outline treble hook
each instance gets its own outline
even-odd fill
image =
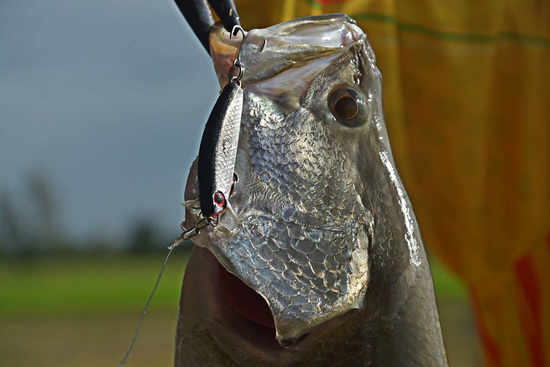
[[[213,223],[212,222],[211,218],[203,217],[194,223],[194,225],[189,229],[185,228],[182,223],[181,227],[183,232],[167,249],[171,250],[185,241],[199,234],[200,234],[200,230]]]
[[[233,62],[233,64],[229,70],[228,77],[229,83],[233,83],[239,85],[244,73],[244,68],[240,62],[240,49],[236,58]],[[243,28],[239,25],[234,25],[230,33],[229,38],[235,37],[240,32],[244,40],[246,33]],[[235,70],[237,71],[235,76]]]

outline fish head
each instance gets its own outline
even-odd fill
[[[300,337],[330,320],[362,307],[369,282],[369,255],[374,217],[371,181],[365,174],[376,174],[375,160],[380,165],[380,151],[390,151],[383,119],[381,95],[381,77],[365,35],[352,19],[341,13],[297,19],[265,29],[251,30],[244,38],[236,39],[219,27],[211,33],[210,44],[216,70],[222,86],[226,83],[234,60],[238,57],[243,73],[241,81],[244,97],[235,167],[236,181],[225,209],[218,214],[215,225],[206,227],[193,240],[196,245],[207,248],[227,271],[235,276],[264,299],[272,315],[276,338],[282,346],[291,346]],[[187,209],[185,225],[192,225],[200,216],[200,208],[197,204],[198,186],[195,166],[191,171],[186,190]]]

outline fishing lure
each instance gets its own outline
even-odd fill
[[[198,166],[199,197],[202,215],[215,221],[219,213],[228,207],[230,194],[235,181],[235,175],[234,170],[237,152],[243,104],[243,91],[237,81],[230,81],[224,88],[219,97],[206,124],[199,149]]]
[[[183,234],[169,247],[172,248],[200,233],[200,230],[210,224],[217,225],[218,217],[221,212],[230,207],[229,198],[238,179],[235,170],[235,165],[241,125],[243,105],[243,90],[240,84],[245,70],[240,63],[239,53],[228,73],[228,82],[221,92],[207,121],[200,144],[198,160],[198,170],[199,202],[202,215],[189,230],[182,225]],[[230,38],[240,32],[245,39],[246,33],[239,25],[235,25],[231,31]]]

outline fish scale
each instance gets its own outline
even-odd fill
[[[253,218],[245,221],[246,225],[236,230],[238,234],[223,244],[222,250],[224,254],[231,262],[240,266],[239,271],[248,275],[242,280],[254,289],[258,289],[260,293],[266,295],[274,313],[298,313],[298,308],[301,313],[314,313],[314,307],[304,307],[305,303],[299,300],[317,298],[321,304],[330,302],[323,288],[312,282],[308,276],[310,266],[314,267],[313,274],[321,280],[324,276],[327,268],[322,262],[316,263],[311,260],[315,257],[307,257],[289,245],[290,241],[287,226],[282,220],[275,223],[277,234],[267,238],[260,243],[247,240],[249,238],[256,238],[261,237],[262,218]],[[352,274],[347,268],[340,268],[337,273],[337,278],[341,281],[335,284],[340,294],[351,294],[349,285],[353,283],[352,276],[358,277],[362,275]],[[341,232],[331,246],[335,248],[345,248],[341,251],[345,257],[351,257],[351,253],[354,247],[345,244],[354,244],[358,241]],[[288,257],[287,263],[288,269],[281,273],[275,270],[272,266],[269,259],[282,249]],[[300,293],[290,292],[286,289],[287,293],[279,291],[273,295],[264,288],[265,280],[271,280],[274,284],[288,283],[292,287],[302,284],[294,289]],[[334,262],[341,263],[341,253],[329,250],[323,244],[315,249],[322,255],[323,260],[328,256],[334,256]],[[247,253],[258,253],[264,255],[255,257],[252,262]],[[313,243],[305,238],[297,242],[304,242]],[[268,279],[265,274],[272,274]],[[272,218],[263,220],[269,220],[273,223]],[[234,247],[240,250],[233,251]],[[326,255],[331,252],[335,255]],[[319,231],[321,236],[323,231]]]
[[[290,116],[285,120],[295,123],[284,125],[280,124],[275,128],[269,121],[265,122],[264,116],[279,121],[274,112],[263,113],[266,109],[270,109],[270,102],[255,100],[252,95],[252,106],[253,114],[259,121],[252,119],[247,120],[247,127],[253,131],[252,140],[253,144],[250,148],[250,161],[255,172],[267,183],[272,184],[272,177],[278,184],[270,187],[284,195],[290,192],[308,192],[298,200],[305,207],[304,214],[311,214],[315,209],[321,215],[326,215],[327,208],[326,203],[336,203],[331,198],[337,197],[339,204],[329,207],[328,211],[335,211],[327,216],[330,220],[355,215],[343,211],[351,206],[355,198],[351,195],[343,195],[351,184],[351,178],[346,176],[346,171],[335,170],[336,174],[327,176],[319,173],[331,169],[320,152],[325,151],[338,152],[342,149],[332,137],[326,135],[326,130],[316,129],[304,130],[312,119],[310,115],[305,115],[307,111],[300,111],[299,116]],[[294,162],[288,171],[281,171],[280,167],[287,161]],[[304,145],[298,137],[308,135],[308,143]],[[273,138],[272,134],[285,141],[279,144]],[[281,145],[287,147],[290,152],[280,149]]]

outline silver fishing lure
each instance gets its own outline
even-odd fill
[[[235,181],[235,163],[240,129],[243,104],[243,91],[237,82],[229,82],[224,88],[217,101],[207,122],[201,141],[198,159],[198,175],[200,208],[204,217],[216,219],[220,212],[229,206],[229,198]]]
[[[198,171],[199,199],[202,216],[209,219],[212,223],[216,223],[219,213],[229,207],[229,198],[237,179],[235,172],[235,165],[243,108],[243,91],[241,87],[241,81],[244,70],[237,55],[228,73],[228,82],[223,89],[215,104],[206,124],[200,144],[198,160]],[[239,25],[235,25],[231,31],[231,36],[235,36],[240,31],[245,38],[246,33]]]

